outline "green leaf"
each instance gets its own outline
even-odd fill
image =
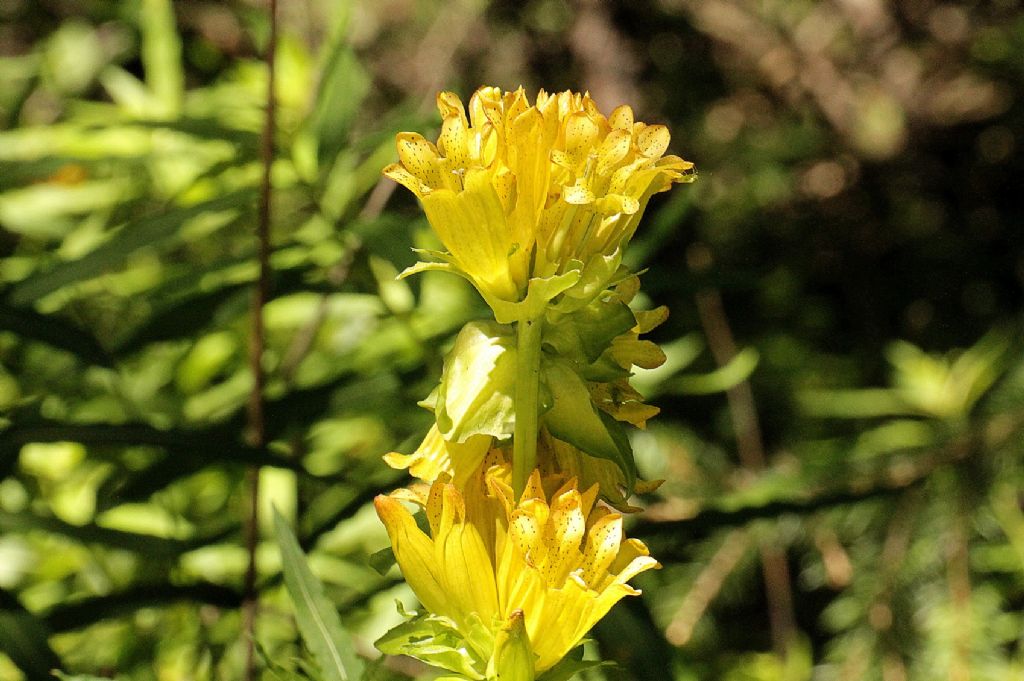
[[[260,465],[287,469],[312,478],[320,477],[308,472],[300,461],[275,455],[264,449],[250,447],[239,441],[237,433],[240,426],[233,424],[200,430],[161,430],[146,424],[133,423],[119,424],[69,424],[30,416],[3,431],[3,437],[0,441],[0,472],[15,461],[23,444],[46,442],[76,442],[87,445],[104,445],[121,446],[150,445],[164,449],[164,455],[145,469],[137,471],[116,471],[103,483],[97,500],[101,507],[109,507],[106,500],[115,498],[118,502],[144,499],[154,492],[181,478],[213,464]]]
[[[615,297],[605,300],[597,300],[569,315],[562,316],[552,323],[546,325],[544,333],[544,342],[554,348],[560,356],[569,358],[579,365],[593,363],[608,349],[613,339],[629,330],[636,324],[636,320],[630,308]]]
[[[331,158],[345,145],[352,123],[360,109],[363,100],[370,88],[371,80],[359,59],[348,44],[343,30],[339,30],[339,34],[335,37],[322,74],[316,101],[308,122],[320,143],[319,154],[321,162]],[[344,6],[349,3],[337,3]]]
[[[862,389],[828,390],[806,390],[797,394],[798,403],[806,414],[816,417],[847,418],[855,419],[916,414],[915,408],[905,402],[895,390],[879,388]]]
[[[636,468],[631,449],[620,424],[594,406],[587,385],[565,360],[555,359],[542,362],[542,380],[551,395],[552,406],[543,417],[544,422],[551,434],[593,456],[610,460],[618,466],[625,476],[628,490],[632,490],[636,477]]]
[[[535,671],[536,659],[525,627],[523,610],[515,609],[495,636],[494,651],[488,669],[489,675],[501,681],[535,681]]]
[[[28,681],[52,681],[51,671],[62,666],[61,661],[48,643],[49,632],[41,621],[25,609],[15,598],[4,591],[0,589],[0,648],[25,675]]]
[[[122,265],[127,257],[135,251],[176,235],[179,229],[186,221],[208,212],[236,209],[244,210],[253,203],[255,193],[251,190],[240,190],[208,201],[190,206],[170,209],[146,216],[126,225],[111,239],[79,259],[55,266],[48,270],[30,277],[14,286],[10,293],[9,300],[16,305],[29,305],[41,297],[70,284],[93,278]]]
[[[150,317],[140,325],[114,341],[114,354],[121,356],[137,351],[149,343],[195,336],[215,322],[246,314],[250,300],[251,286],[257,275],[257,268],[253,266],[246,272],[246,264],[253,261],[255,254],[247,250],[238,257],[224,260],[215,266],[187,270],[154,291],[146,300],[152,311]],[[309,268],[303,265],[286,269],[274,266],[274,291],[279,296],[294,291],[311,289],[305,279]]]
[[[145,502],[153,494],[184,478],[219,462],[202,456],[192,456],[192,450],[168,454],[141,470],[117,470],[102,483],[97,491],[97,510],[103,511],[124,503]]]
[[[315,675],[308,675],[304,665],[295,664],[299,669],[293,669],[285,666],[280,656],[272,654],[257,638],[254,643],[256,653],[265,670],[270,676],[278,681],[304,681],[317,680]],[[367,681],[365,673],[362,681]]]
[[[5,230],[27,237],[32,240],[51,241],[62,239],[73,230],[81,216],[90,215],[92,220],[101,220],[104,213],[126,203],[132,196],[132,188],[129,182],[123,178],[98,180],[88,180],[76,185],[61,185],[45,181],[7,191],[0,195],[0,220],[4,225]]]
[[[120,356],[128,355],[139,350],[149,343],[199,335],[218,314],[222,314],[224,310],[245,309],[249,301],[249,284],[243,283],[216,288],[208,291],[197,291],[190,297],[172,302],[155,301],[152,316],[116,344],[115,353]]]
[[[104,677],[85,674],[68,674],[58,670],[54,670],[52,674],[62,681],[110,681],[110,677]],[[49,680],[52,681],[52,676]]]
[[[569,288],[565,291],[565,295],[554,307],[558,312],[569,313],[589,304],[603,291],[612,284],[628,275],[628,270],[620,267],[622,256],[621,247],[610,254],[599,254],[594,256],[585,264],[579,261],[573,261],[578,272],[578,280]]]
[[[711,372],[701,375],[683,375],[667,381],[664,387],[667,392],[695,395],[711,394],[726,391],[744,381],[753,373],[759,362],[759,354],[755,348],[746,348],[738,353],[725,365]]]
[[[142,41],[140,53],[145,73],[146,83],[159,105],[159,111],[153,112],[165,117],[174,117],[180,108],[184,90],[184,76],[181,63],[182,44],[176,26],[173,4],[170,0],[144,0],[140,12],[140,25]]]
[[[406,314],[415,307],[415,298],[407,282],[397,278],[398,273],[394,265],[389,260],[370,254],[369,261],[371,271],[376,281],[380,298],[388,309],[394,314]]]
[[[204,117],[200,115],[190,115],[190,117],[171,120],[159,120],[133,121],[132,128],[171,130],[184,133],[202,140],[214,140],[232,144],[239,158],[257,158],[261,136],[259,131],[231,126],[215,117]],[[233,166],[233,160],[225,165],[219,164],[213,166],[205,172],[205,177],[212,177],[218,170],[222,171]]]
[[[803,515],[900,495],[910,489],[923,484],[928,478],[923,475],[904,484],[894,486],[887,482],[863,489],[851,490],[847,488],[841,488],[818,491],[813,495],[790,495],[786,498],[774,498],[752,502],[742,499],[743,493],[736,493],[707,504],[693,515],[683,520],[656,522],[641,521],[635,524],[630,535],[643,539],[660,536],[683,537],[705,536],[724,527],[737,527],[754,520],[777,518],[786,514]]]
[[[49,157],[29,159],[19,157],[16,162],[5,158],[0,161],[0,191],[6,192],[10,189],[44,181],[70,164],[80,166],[87,171],[90,177],[95,176],[95,169],[98,164],[94,161],[88,161],[84,159],[65,156],[47,156]],[[0,133],[0,143],[5,142],[4,135]],[[9,225],[5,225],[5,229],[10,229]]]
[[[375,642],[375,646],[384,653],[390,655],[407,655],[430,665],[457,673],[468,679],[480,680],[486,678],[482,672],[487,663],[464,638],[452,621],[447,618],[435,615],[428,614],[413,618],[396,626]]]
[[[274,514],[275,531],[282,558],[282,567],[286,587],[295,607],[298,627],[304,641],[316,658],[325,681],[345,681],[359,678],[363,669],[362,661],[356,656],[347,633],[343,629],[336,609],[326,597],[321,584],[312,573],[293,533],[285,520],[275,509]]]
[[[537,677],[537,681],[567,681],[579,673],[589,670],[601,667],[613,667],[614,663],[607,661],[574,659],[567,656],[553,667]]]
[[[851,460],[864,460],[872,457],[889,455],[894,452],[925,448],[934,445],[939,435],[939,430],[932,421],[917,419],[891,419],[874,428],[864,430],[857,438],[850,455]]]
[[[379,551],[375,552],[368,557],[368,563],[372,569],[382,576],[385,576],[396,563],[397,559],[391,546]]]
[[[503,438],[511,435],[514,428],[514,393],[517,373],[515,339],[509,328],[489,321],[474,321],[466,325],[459,334],[453,348],[446,358],[437,397],[436,415],[439,431],[446,440],[463,443],[471,436],[481,434]]]

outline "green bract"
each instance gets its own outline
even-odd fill
[[[614,462],[625,473],[627,486],[630,490],[635,482],[636,472],[631,449],[620,424],[596,407],[591,399],[587,385],[566,360],[554,359],[545,363],[542,374],[552,399],[552,404],[544,419],[544,423],[553,436],[577,447],[585,453]]]
[[[524,624],[523,610],[514,610],[507,621],[495,635],[495,650],[488,668],[488,676],[499,681],[535,681],[535,657]]]
[[[480,624],[472,628],[480,640],[467,640],[453,621],[446,617],[432,614],[410,615],[399,609],[409,619],[390,630],[373,644],[382,652],[391,655],[407,655],[430,665],[458,674],[456,678],[480,681],[487,678],[485,672],[488,662],[481,652],[492,649],[493,643],[487,628]]]
[[[504,438],[512,435],[515,420],[514,405],[514,394],[516,382],[516,362],[515,335],[509,327],[487,321],[476,321],[466,325],[458,335],[455,345],[447,357],[436,397],[435,412],[439,431],[446,440],[463,443],[471,436],[481,434]]]

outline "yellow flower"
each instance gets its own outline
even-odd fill
[[[596,503],[597,485],[580,492],[574,479],[565,482],[561,476],[542,476],[535,470],[520,501],[516,503],[509,483],[510,467],[503,461],[490,466],[487,461],[462,492],[451,483],[437,481],[432,485],[424,506],[431,534],[424,533],[398,498],[378,496],[374,506],[387,529],[395,555],[407,581],[427,610],[451,619],[466,637],[468,645],[479,645],[480,637],[473,634],[481,623],[490,631],[490,649],[476,650],[483,660],[494,656],[494,639],[520,609],[538,673],[553,667],[623,596],[640,594],[626,582],[641,571],[659,566],[641,541],[623,539],[622,515]],[[492,450],[489,459],[494,460],[500,450]]]
[[[489,436],[479,435],[472,436],[463,444],[446,441],[441,435],[435,423],[430,429],[418,448],[412,454],[406,455],[396,452],[390,452],[383,457],[388,465],[396,469],[408,469],[411,475],[430,484],[444,474],[450,476],[458,487],[463,487],[468,476],[478,467],[491,446],[493,438]]]
[[[467,277],[493,306],[493,301],[518,303],[526,297],[530,280],[584,271],[596,255],[613,259],[632,236],[652,194],[668,189],[673,182],[691,181],[693,164],[673,155],[665,156],[670,136],[666,127],[635,122],[631,108],[622,105],[605,118],[588,94],[540,92],[532,106],[522,88],[510,93],[490,86],[477,90],[469,101],[469,117],[457,95],[444,91],[437,96],[443,125],[436,145],[416,133],[400,133],[397,138],[399,162],[384,169],[385,175],[407,187],[420,199],[428,219],[447,250],[445,266]],[[563,291],[580,277],[566,278]]]

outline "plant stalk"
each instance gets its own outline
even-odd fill
[[[520,499],[530,475],[537,465],[537,445],[539,429],[539,384],[543,317],[531,320],[519,320],[517,327],[517,376],[514,400],[515,420],[513,439],[513,487],[516,500]]]
[[[276,119],[275,96],[275,53],[278,26],[277,0],[268,0],[267,9],[270,27],[270,34],[264,58],[268,73],[264,121],[260,152],[262,169],[256,230],[258,277],[252,293],[249,361],[253,382],[247,407],[247,440],[252,447],[262,449],[266,447],[266,434],[264,392],[266,379],[262,364],[265,347],[265,331],[263,323],[263,309],[270,296],[270,238],[272,187],[271,171],[274,155]],[[249,465],[245,478],[248,495],[243,531],[248,561],[243,583],[242,630],[245,651],[243,674],[244,681],[253,681],[257,675],[255,652],[256,622],[259,606],[256,580],[258,572],[257,557],[260,530],[259,525],[259,465]]]

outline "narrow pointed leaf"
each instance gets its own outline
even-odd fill
[[[695,395],[709,394],[726,391],[746,380],[756,368],[759,362],[759,354],[755,348],[746,348],[740,352],[725,365],[704,375],[681,375],[665,383],[665,389],[670,392]]]
[[[284,519],[275,509],[275,532],[281,554],[285,585],[294,604],[299,630],[304,641],[318,662],[324,681],[346,681],[359,678],[362,672],[363,664],[355,654],[347,633],[343,629],[336,608],[326,597],[321,584],[312,573],[293,533]]]
[[[184,88],[184,76],[181,64],[182,43],[175,24],[174,5],[168,0],[144,0],[140,14],[140,26],[142,34],[141,56],[146,76],[146,83],[159,103],[165,115],[176,113],[182,100]]]

